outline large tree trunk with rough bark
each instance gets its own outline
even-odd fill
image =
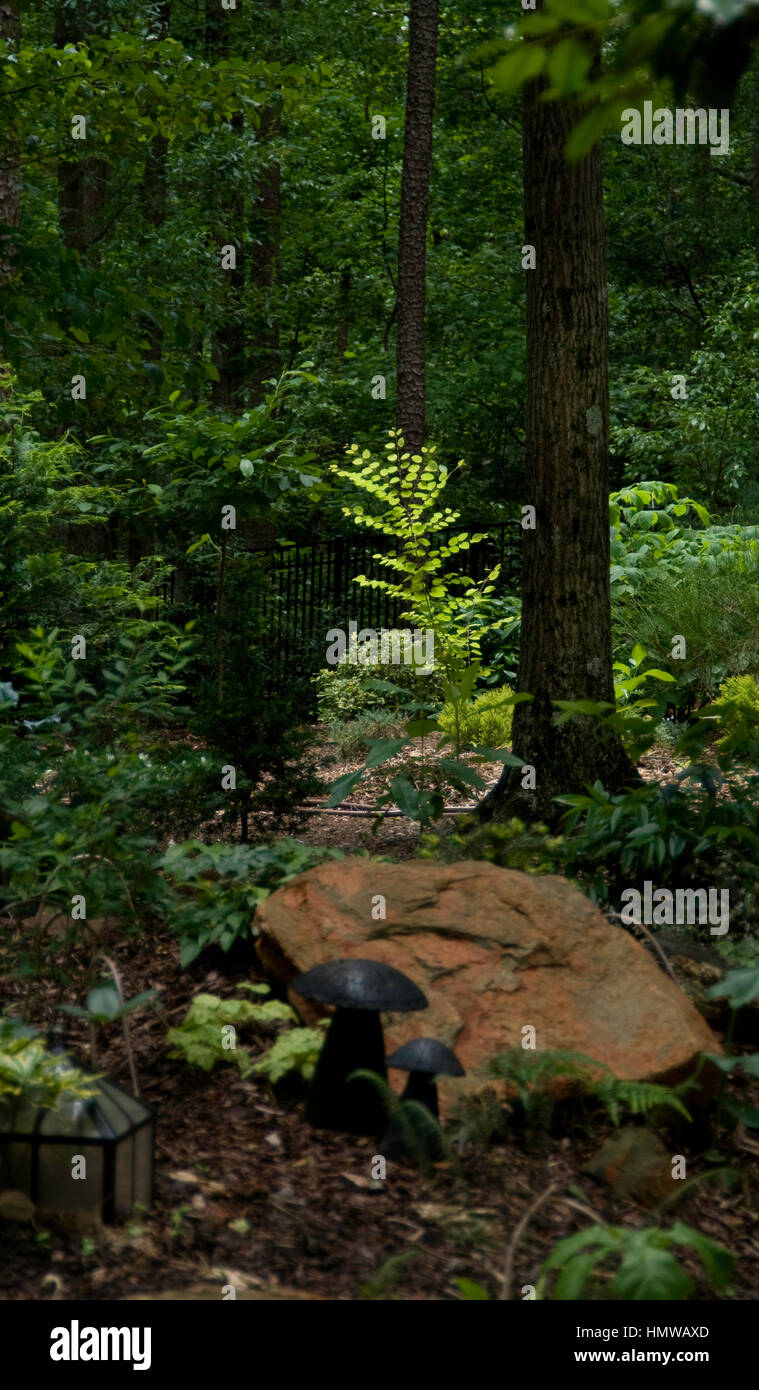
[[[397,424],[409,449],[418,450],[424,442],[426,418],[425,366],[426,240],[428,214],[438,29],[438,0],[410,0],[409,25],[409,52],[398,255],[397,320]]]
[[[555,700],[613,701],[610,599],[610,543],[608,501],[608,326],[604,212],[600,143],[576,165],[567,164],[563,150],[578,113],[570,102],[540,102],[543,81],[530,83],[525,92],[523,129],[525,242],[536,249],[536,268],[526,270],[527,342],[526,482],[524,503],[535,508],[535,528],[523,531],[522,623],[518,689],[535,697],[516,706],[513,724],[513,751],[535,772],[508,769],[481,808],[483,818],[514,814],[555,824],[561,809],[553,800],[558,793],[579,791],[599,778],[609,790],[618,790],[637,776],[618,739],[601,739],[596,726],[588,717],[576,717],[557,729]]]

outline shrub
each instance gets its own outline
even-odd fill
[[[759,683],[755,677],[747,674],[730,678],[719,686],[718,699],[711,705],[711,710],[716,712],[719,718],[721,736],[716,745],[721,751],[738,752],[743,743],[756,739],[759,734]]]
[[[381,639],[388,638],[389,654],[393,652],[393,639],[403,632],[407,629],[383,629],[378,634],[380,641],[376,654],[367,644],[358,642],[356,634],[351,635],[345,661],[321,670],[313,680],[317,690],[319,718],[325,722],[350,719],[369,709],[381,708],[387,711],[398,711],[420,704],[427,706],[437,704],[442,697],[442,678],[438,671],[426,671],[414,663],[400,664],[381,660]]]
[[[185,968],[206,948],[216,945],[226,952],[239,940],[250,940],[256,933],[254,918],[256,908],[276,886],[326,858],[341,858],[340,851],[304,845],[296,840],[287,838],[269,845],[246,846],[217,843],[206,845],[199,841],[190,841],[169,847],[161,862],[173,893],[167,908],[171,927],[180,937],[180,964]]]
[[[714,696],[719,685],[729,677],[759,669],[759,562],[749,550],[726,552],[711,569],[705,559],[683,568],[657,564],[641,583],[635,596],[627,599],[615,612],[615,644],[625,644],[632,638],[643,645],[659,665],[676,678],[680,705],[692,707]],[[685,637],[685,655],[681,660],[672,658],[672,640],[675,634]]]
[[[330,740],[335,744],[338,757],[348,759],[365,754],[370,743],[375,739],[394,738],[402,735],[404,727],[404,720],[376,710],[366,710],[355,719],[349,722],[335,722],[330,724],[329,730]]]
[[[512,692],[509,686],[505,685],[500,687],[483,691],[471,701],[458,707],[458,735],[460,746],[474,745],[492,748],[501,748],[510,741],[513,712]],[[453,703],[446,703],[436,719],[448,735],[456,736],[456,711]]]
[[[593,1288],[611,1298],[626,1301],[651,1300],[684,1300],[692,1293],[694,1284],[672,1251],[672,1245],[690,1247],[697,1253],[712,1285],[718,1288],[728,1284],[735,1258],[730,1252],[709,1237],[678,1221],[669,1231],[655,1227],[642,1230],[599,1225],[587,1228],[559,1241],[541,1267],[538,1286],[539,1296],[543,1296],[550,1272],[561,1271],[550,1296],[557,1300],[573,1300],[591,1297]],[[611,1285],[603,1284],[594,1276],[597,1268],[611,1258],[619,1262]]]
[[[169,1057],[182,1057],[188,1064],[209,1072],[218,1061],[234,1062],[243,1078],[247,1077],[253,1068],[253,1062],[247,1050],[237,1046],[235,1030],[255,1025],[297,1021],[295,1013],[290,1006],[277,1000],[268,999],[261,1004],[242,999],[222,999],[217,996],[201,993],[195,997],[182,1024],[168,1031]],[[269,988],[265,985],[240,985],[252,993],[269,994]],[[233,1033],[224,1033],[230,1026]]]

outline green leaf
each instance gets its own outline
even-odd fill
[[[524,45],[501,59],[490,71],[489,75],[494,85],[505,93],[513,93],[520,89],[525,83],[539,75],[543,70],[546,60],[546,53],[544,47],[536,45],[532,46]]]
[[[119,999],[118,992],[114,985],[104,985],[92,989],[87,995],[87,1006],[90,1013],[111,1020],[115,1019],[119,1012]]]
[[[572,37],[561,41],[548,51],[547,72],[552,87],[562,96],[570,95],[581,88],[590,69],[592,58],[592,49]]]
[[[721,1287],[728,1283],[732,1274],[735,1257],[725,1247],[699,1231],[678,1221],[673,1226],[669,1234],[671,1239],[676,1243],[691,1246],[697,1251],[708,1277],[714,1287]]]
[[[625,1301],[639,1301],[650,1300],[661,1301],[686,1299],[693,1288],[692,1282],[673,1254],[652,1241],[654,1234],[658,1236],[659,1232],[642,1231],[630,1238],[617,1274],[611,1286],[614,1294]]]

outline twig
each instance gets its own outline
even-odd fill
[[[139,1097],[140,1093],[130,1036],[129,1023],[127,1016],[122,1013],[122,1021],[127,1055],[134,1096]],[[113,978],[119,1000],[119,1005],[122,1010],[125,1002],[121,977],[117,967],[111,958],[100,952],[94,959],[104,961],[108,967]]]
[[[520,1219],[513,1233],[508,1245],[505,1258],[501,1292],[499,1296],[499,1301],[509,1301],[511,1297],[511,1289],[514,1257],[522,1237],[531,1219],[542,1206],[546,1204],[557,1190],[560,1184],[554,1181],[545,1190],[527,1209]]]

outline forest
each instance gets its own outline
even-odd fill
[[[759,1292],[759,30],[757,0],[343,0],[2,0],[0,33],[0,1302],[34,1305],[235,1300],[592,1302],[594,1327],[635,1322],[627,1302],[695,1304],[694,1325]],[[88,1327],[82,1350],[60,1337],[49,1358],[108,1356]]]

